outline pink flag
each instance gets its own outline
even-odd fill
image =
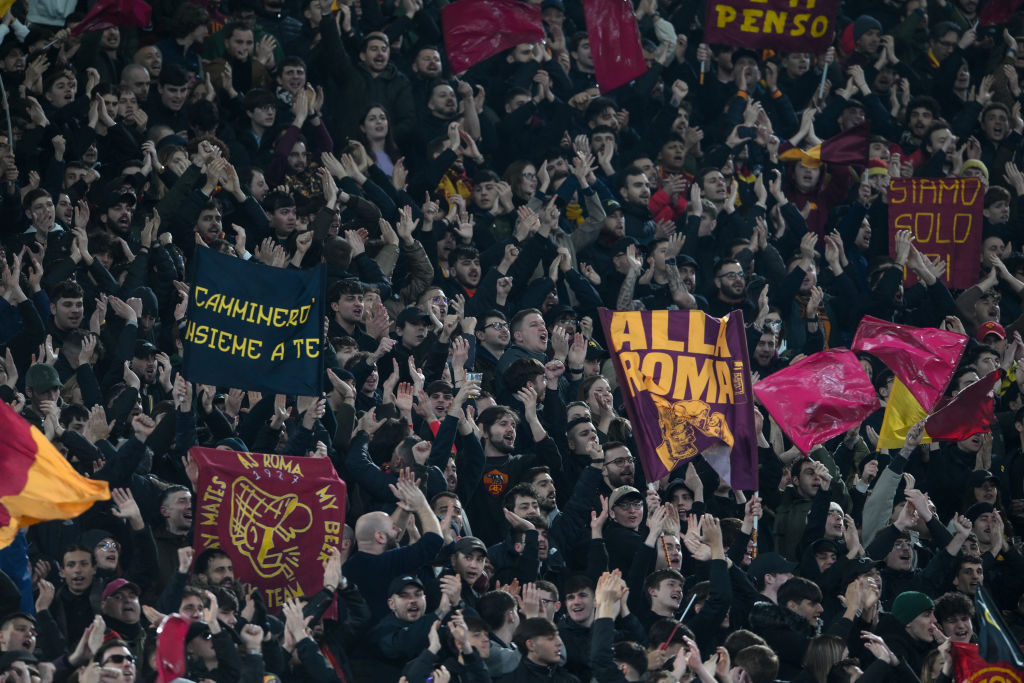
[[[880,406],[874,387],[855,354],[845,349],[832,349],[814,354],[754,384],[754,392],[782,429],[802,452],[807,453],[814,447],[858,425]]]

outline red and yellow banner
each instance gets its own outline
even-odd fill
[[[706,4],[704,42],[733,45],[751,49],[769,49],[779,52],[799,52],[824,53],[832,44],[839,4],[838,0],[711,0]]]
[[[942,279],[950,289],[966,289],[977,283],[980,264],[985,189],[978,178],[902,178],[891,180],[888,192],[889,240],[890,253],[894,253],[896,232],[900,230],[912,230],[916,248],[929,259],[941,258],[947,265]],[[904,278],[910,285],[918,280],[908,268]]]
[[[343,535],[346,489],[328,458],[311,458],[240,452],[195,447],[189,451],[199,466],[198,498],[194,528],[194,546],[197,553],[216,546],[232,557],[236,579],[260,588],[268,607],[276,610],[289,598],[314,594],[322,588],[323,572],[321,562],[328,557],[327,548],[339,546]]]
[[[19,529],[44,521],[74,518],[88,510],[95,502],[111,499],[107,482],[85,478],[78,473],[37,428],[31,425],[4,402],[0,400],[0,432],[3,436],[0,447],[0,548],[8,546],[14,539]]]
[[[1007,662],[989,663],[978,654],[978,645],[954,642],[952,646],[952,653],[954,665],[954,680],[963,683],[1024,683],[1024,672]]]

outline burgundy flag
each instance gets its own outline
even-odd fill
[[[982,10],[978,18],[978,25],[984,27],[993,26],[1008,22],[1012,16],[1023,3],[1024,5],[1024,0],[989,0]]]
[[[534,43],[543,41],[545,37],[541,15],[540,5],[514,0],[458,0],[442,7],[442,20],[446,50],[452,70],[457,74],[462,73],[479,62],[521,43]]]
[[[152,12],[151,6],[142,0],[99,0],[87,13],[80,22],[71,29],[71,35],[76,37],[87,31],[98,31],[114,27],[144,27],[149,26]]]
[[[601,92],[606,93],[616,89],[645,73],[647,68],[641,47],[639,30],[635,17],[633,4],[627,0],[584,0],[584,8],[588,37],[597,81]]]
[[[926,424],[926,432],[933,440],[954,441],[961,441],[973,435],[988,432],[994,420],[994,389],[1001,376],[1001,371],[997,369],[986,376],[966,387],[951,399],[943,398],[938,407],[928,418]]]

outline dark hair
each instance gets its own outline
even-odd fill
[[[739,651],[733,659],[733,664],[743,669],[751,679],[751,683],[770,683],[776,679],[779,669],[779,658],[771,648],[765,645],[752,645]]]
[[[116,637],[104,642],[96,651],[93,661],[96,663],[102,663],[105,653],[109,650],[118,647],[122,647],[129,650],[131,653],[132,649],[131,647],[126,641]]]
[[[674,644],[682,644],[684,636],[693,639],[695,636],[691,629],[685,625],[681,625],[677,627],[677,623],[675,619],[661,618],[654,622],[649,629],[648,636],[648,643],[653,647],[657,647],[669,640],[669,645]]]
[[[930,39],[936,41],[940,40],[943,37],[950,32],[955,32],[959,38],[962,34],[962,29],[956,24],[950,21],[942,21],[933,25],[930,30]]]
[[[64,557],[69,553],[74,552],[83,552],[88,554],[90,563],[95,563],[93,556],[93,549],[87,547],[81,543],[77,542],[69,544],[62,549],[60,557],[62,562]]]
[[[178,5],[171,19],[169,28],[172,38],[183,38],[196,29],[208,23],[210,19],[209,12],[202,6],[188,2]]]
[[[480,252],[475,247],[464,245],[458,245],[451,250],[448,256],[448,264],[449,268],[454,267],[458,260],[465,258],[472,260],[478,260],[480,257]]]
[[[474,332],[482,332],[485,330],[486,320],[490,318],[498,318],[503,321],[507,322],[508,320],[504,313],[495,309],[491,309],[481,315],[477,318],[477,324]]]
[[[487,408],[478,415],[477,420],[482,426],[485,433],[499,420],[509,415],[518,426],[519,418],[517,413],[506,406],[497,405]]]
[[[172,485],[163,490],[160,497],[160,504],[161,506],[165,505],[166,501],[171,495],[182,492],[192,493],[191,489],[182,485]]]
[[[851,683],[851,673],[847,670],[852,667],[860,668],[860,660],[854,657],[849,657],[839,661],[832,666],[825,680],[828,683]],[[939,652],[935,649],[934,654],[939,655]]]
[[[517,609],[517,600],[505,590],[492,590],[479,597],[477,601],[476,609],[482,619],[486,624],[489,631],[498,631],[505,622],[505,617],[509,612]]]
[[[56,284],[49,293],[51,301],[56,302],[62,299],[69,298],[67,299],[84,298],[84,290],[80,284],[73,280],[66,280]]]
[[[965,615],[973,618],[975,613],[973,601],[965,594],[956,591],[952,591],[944,594],[934,601],[934,618],[939,623],[950,617]]]
[[[518,391],[526,386],[527,382],[535,380],[537,376],[545,373],[545,367],[537,359],[530,357],[524,357],[516,360],[508,367],[502,376],[502,380],[506,390],[513,393]]]
[[[77,420],[87,421],[90,415],[89,410],[85,408],[82,404],[72,403],[64,406],[61,410],[59,421],[62,426],[66,428],[72,421]],[[67,340],[64,344],[67,345]]]
[[[533,467],[523,473],[521,482],[530,483],[540,474],[550,474],[551,470],[549,466],[545,465]]]
[[[46,189],[39,187],[26,193],[22,201],[22,206],[25,211],[30,210],[33,202],[40,197],[46,197],[52,200],[52,196]]]
[[[226,43],[231,37],[235,31],[249,31],[254,32],[252,26],[251,26],[239,21],[234,21],[226,23],[221,32]]]
[[[327,302],[336,302],[344,295],[361,295],[365,293],[364,287],[358,280],[352,279],[341,279],[334,283],[327,292]]]
[[[505,494],[503,500],[504,508],[510,511],[514,510],[515,501],[517,497],[528,497],[536,500],[537,498],[530,485],[526,483],[520,482],[508,490]]]
[[[793,577],[788,580],[778,589],[777,596],[777,604],[784,607],[790,601],[797,603],[807,600],[820,603],[822,599],[822,593],[820,587],[815,583],[802,577]]]
[[[926,95],[920,95],[911,99],[907,106],[906,110],[908,114],[915,109],[920,108],[927,108],[935,118],[941,117],[942,108],[938,101],[933,97]]]
[[[188,72],[181,66],[177,64],[168,64],[166,63],[162,66],[158,81],[159,85],[183,86],[188,84],[190,79]]]
[[[646,673],[648,665],[647,660],[647,654],[644,648],[640,644],[633,641],[621,641],[613,645],[613,658],[615,662],[629,666],[640,674]]]
[[[574,574],[566,579],[562,587],[562,591],[565,596],[584,590],[589,590],[592,594],[596,591],[594,581],[588,576],[581,574]]]
[[[195,558],[193,569],[196,574],[203,574],[207,573],[210,564],[213,560],[223,558],[232,559],[226,552],[219,548],[207,548]]]
[[[282,208],[295,207],[296,203],[291,193],[277,190],[273,190],[265,196],[263,203],[263,208],[268,214],[276,211]]]
[[[767,645],[765,639],[759,635],[747,629],[739,629],[730,633],[726,638],[724,642],[724,646],[729,653],[731,659],[735,659],[737,653],[747,647],[754,645]]]
[[[526,656],[528,653],[527,642],[537,637],[557,635],[558,631],[554,623],[543,617],[536,617],[523,620],[517,628],[513,637],[513,642],[518,649],[521,655]]]
[[[685,581],[681,573],[672,568],[667,568],[652,572],[645,578],[643,587],[645,599],[650,603],[650,597],[649,590],[658,588],[662,581],[670,579],[674,579],[678,581],[682,587]]]
[[[611,98],[602,96],[591,100],[586,109],[584,115],[585,121],[588,123],[595,119],[609,107],[618,110],[616,103]]]

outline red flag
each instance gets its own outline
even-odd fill
[[[76,37],[87,31],[97,31],[115,27],[149,27],[152,10],[151,6],[142,0],[99,0],[87,13],[80,22],[71,29],[71,35]]]
[[[75,518],[88,510],[95,502],[111,499],[107,481],[89,479],[78,474],[64,457],[46,438],[42,433],[14,411],[7,403],[0,401],[0,490],[0,548],[8,546],[14,539],[19,529],[44,521]]]
[[[810,356],[754,384],[754,393],[798,448],[805,453],[829,439],[842,433],[859,424],[880,406],[874,387],[855,354],[845,349],[830,349]]]
[[[647,69],[640,42],[640,35],[634,12],[633,4],[627,0],[584,0],[584,9],[588,36],[596,77],[600,90],[605,93],[612,91],[645,73]]]
[[[1024,5],[1024,0],[990,0],[982,10],[978,18],[978,25],[984,27],[993,26],[1008,22],[1012,16],[1023,3]]]
[[[952,642],[952,652],[955,681],[974,681],[980,683],[988,681],[1001,681],[1005,682],[1020,681],[1022,677],[1022,670],[1007,662],[989,663],[980,656],[978,650],[978,645],[958,642]]]
[[[169,683],[177,678],[183,678],[186,672],[187,664],[185,654],[185,640],[191,621],[177,613],[165,616],[157,630],[156,667],[158,678],[158,683]]]
[[[994,420],[994,389],[1000,378],[1000,369],[993,372],[968,386],[951,399],[944,397],[940,402],[937,410],[928,417],[926,424],[926,431],[933,440],[961,441],[973,435],[988,432]]]
[[[897,324],[867,316],[861,321],[852,345],[853,351],[870,353],[880,359],[908,389],[926,412],[931,412],[945,391],[966,347],[968,340],[964,335],[932,328],[922,328]]]
[[[492,56],[521,43],[533,43],[543,41],[545,37],[541,15],[540,5],[514,0],[458,0],[442,7],[442,20],[447,56],[452,69],[455,73],[462,73],[474,65]]]
[[[823,163],[850,164],[866,166],[868,162],[870,131],[870,123],[866,121],[850,129],[836,135],[820,144],[805,150],[795,147],[791,147],[780,154],[779,158],[785,161],[802,161],[806,166],[814,168],[820,167]]]

